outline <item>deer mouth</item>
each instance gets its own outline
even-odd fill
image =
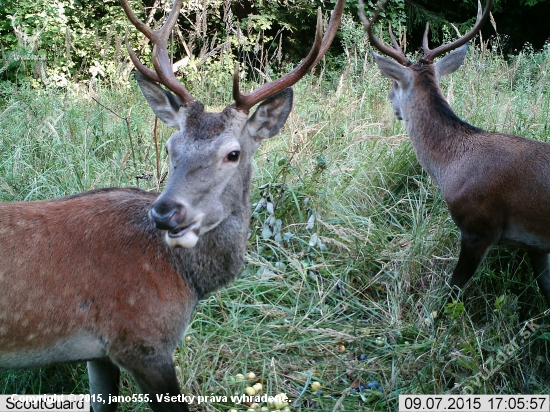
[[[204,215],[201,215],[194,221],[190,225],[181,226],[171,230],[167,231],[166,236],[167,236],[167,240],[170,245],[177,246],[184,248],[193,248],[196,244],[198,242],[201,228],[201,225]]]
[[[200,232],[200,228],[202,219],[199,220],[201,221],[197,221],[190,224],[186,226],[178,227],[169,231],[168,232],[168,236],[172,238],[176,238],[185,236],[188,232],[192,232],[198,237]]]

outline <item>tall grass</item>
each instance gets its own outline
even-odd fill
[[[464,305],[442,312],[450,276],[458,255],[458,234],[437,187],[418,165],[402,124],[394,119],[387,95],[388,84],[369,57],[351,58],[344,73],[325,73],[322,83],[314,73],[295,86],[295,107],[282,133],[264,144],[255,157],[254,204],[246,266],[238,280],[199,304],[186,337],[174,355],[183,392],[198,395],[242,393],[245,383],[233,380],[234,375],[254,371],[261,379],[267,394],[286,393],[293,401],[292,410],[396,410],[399,393],[459,394],[513,338],[520,343],[520,320],[548,325],[548,317],[523,252],[493,249],[464,294]],[[44,199],[107,186],[136,186],[155,191],[155,179],[135,179],[156,175],[152,138],[153,115],[133,83],[125,89],[71,90],[61,93],[26,90],[3,91],[0,109],[0,200],[5,201]],[[498,54],[472,49],[463,67],[443,82],[444,91],[458,116],[480,128],[549,141],[550,121],[547,77],[550,53],[522,54],[508,62]],[[476,393],[499,394],[523,393],[527,376],[530,393],[550,393],[549,326],[543,326],[491,375],[474,387]],[[84,365],[0,373],[1,393],[87,392],[87,377]],[[215,402],[196,407],[203,411],[247,410],[244,405]],[[213,110],[219,110],[230,94],[228,87],[222,97],[195,93]],[[129,116],[136,160],[134,165],[126,123],[119,117]],[[130,395],[138,390],[125,374],[123,392]],[[159,130],[161,143],[171,134],[163,125]],[[321,393],[310,390],[309,382],[320,381]],[[127,409],[141,409],[147,406],[128,404]]]

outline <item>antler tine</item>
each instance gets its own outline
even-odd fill
[[[160,83],[160,80],[157,75],[156,72],[143,65],[131,47],[128,40],[127,35],[126,37],[126,46],[129,53],[130,58],[137,69],[139,71],[148,77],[155,81]]]
[[[345,0],[338,0],[338,1],[332,13],[327,30],[324,36],[322,34],[322,19],[321,10],[319,7],[317,22],[315,41],[310,51],[306,57],[299,65],[286,75],[278,79],[264,85],[249,94],[242,94],[239,89],[239,68],[237,64],[233,77],[233,97],[235,101],[235,107],[239,110],[247,112],[256,104],[294,84],[298,81],[320,60],[328,49],[333,40],[341,19],[345,3]]]
[[[152,58],[155,71],[151,70],[141,63],[127,41],[126,42],[130,57],[132,61],[138,70],[147,77],[156,82],[161,83],[177,95],[182,105],[187,105],[195,100],[174,75],[168,54],[167,45],[168,38],[176,23],[184,0],[176,0],[174,5],[164,25],[159,30],[151,30],[146,24],[139,20],[130,7],[127,0],[121,0],[122,6],[131,23],[150,40],[153,44]]]
[[[326,31],[322,42],[316,59],[310,67],[315,67],[318,62],[323,58],[331,44],[339,27],[342,15],[346,1],[339,1],[335,6],[330,19],[329,24]],[[337,18],[333,18],[336,14]]]
[[[389,33],[393,46],[393,48],[397,50],[399,53],[404,55],[404,54],[399,44],[396,40],[391,27],[391,24],[389,24],[388,27]]]
[[[422,46],[423,47],[424,55],[425,55],[431,52],[431,51],[429,48],[428,40],[429,28],[429,23],[427,22],[423,37]]]
[[[428,63],[432,63],[435,58],[445,53],[453,50],[465,44],[476,35],[483,25],[486,23],[490,16],[490,12],[493,5],[493,0],[487,0],[485,11],[481,15],[481,5],[478,0],[478,13],[475,25],[468,33],[451,43],[442,45],[432,50],[429,49],[427,44],[428,42],[427,35],[428,37],[428,24],[424,36],[423,44],[424,54],[423,60]]]
[[[152,30],[135,15],[128,2],[128,0],[121,0],[121,4],[128,18],[133,25],[148,38],[149,38],[152,42],[154,38],[154,34]]]
[[[374,47],[384,54],[394,59],[403,65],[408,66],[412,63],[408,60],[395,40],[390,27],[390,36],[395,48],[390,47],[381,42],[372,32],[372,23],[376,21],[380,13],[386,5],[387,0],[383,0],[379,2],[376,10],[371,20],[367,19],[364,10],[364,4],[362,0],[358,0],[358,6],[360,19],[368,35],[369,40]]]
[[[483,11],[482,7],[481,2],[480,0],[477,1],[478,5],[478,13],[476,19],[476,24],[481,20]]]

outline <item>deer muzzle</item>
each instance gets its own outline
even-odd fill
[[[202,222],[204,217],[204,213],[199,213],[192,216],[188,212],[188,208],[184,205],[179,203],[163,202],[155,202],[152,206],[149,213],[150,219],[157,229],[166,230],[166,241],[171,246],[177,246],[185,248],[191,248],[195,246],[199,238]]]

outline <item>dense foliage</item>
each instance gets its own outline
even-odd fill
[[[496,0],[492,12],[494,19],[482,29],[485,38],[499,33],[500,46],[505,52],[517,54],[523,47],[525,43],[530,43],[537,49],[541,49],[550,37],[550,28],[546,21],[550,11],[550,0]],[[455,23],[462,33],[470,28],[474,21],[477,1],[467,0],[449,0],[445,1],[435,0],[406,0],[407,26],[414,44],[419,44],[426,22],[429,22],[432,29],[432,39],[438,42],[448,31],[450,22]],[[483,7],[487,0],[480,0]]]
[[[0,63],[0,81],[7,80],[21,84],[31,83],[35,86],[66,86],[68,81],[90,80],[99,77],[115,83],[126,80],[131,69],[124,44],[126,34],[134,48],[148,57],[150,49],[142,35],[129,27],[118,0],[59,0],[32,2],[21,2],[14,0],[0,0],[0,44],[3,48]],[[290,0],[269,1],[193,0],[186,3],[173,39],[172,47],[174,58],[183,73],[193,80],[197,74],[197,67],[207,65],[213,73],[228,76],[237,61],[243,62],[249,74],[260,80],[290,62],[296,62],[306,53],[310,44],[303,39],[313,39],[316,8],[321,6],[326,20],[335,0]],[[433,41],[447,40],[455,34],[449,22],[461,22],[457,27],[462,31],[470,27],[474,19],[475,5],[472,0],[453,0],[446,2],[431,0],[392,0],[383,15],[384,27],[389,21],[412,51],[419,45],[425,22],[429,22],[432,28],[431,37]],[[549,13],[550,0],[497,0],[493,11],[498,28],[500,46],[510,50],[521,49],[527,40],[537,48],[541,48],[549,36],[547,24],[532,24]],[[346,7],[347,13],[340,39],[335,42],[326,62],[338,65],[348,59],[343,53],[353,43],[362,44],[363,30],[357,23],[357,0],[350,0]],[[153,26],[162,21],[172,2],[165,0],[129,0],[138,15]],[[494,33],[494,25],[485,27],[486,37]],[[368,0],[366,10],[374,10],[376,1]]]
[[[112,0],[83,2],[76,0],[59,0],[32,2],[21,2],[13,0],[3,0],[0,9],[0,35],[3,51],[1,73],[4,79],[21,82],[33,79],[35,84],[39,82],[45,85],[65,86],[69,80],[89,79],[98,76],[113,78],[123,69],[119,66],[126,61],[122,47],[126,23],[125,17],[118,1]]]

